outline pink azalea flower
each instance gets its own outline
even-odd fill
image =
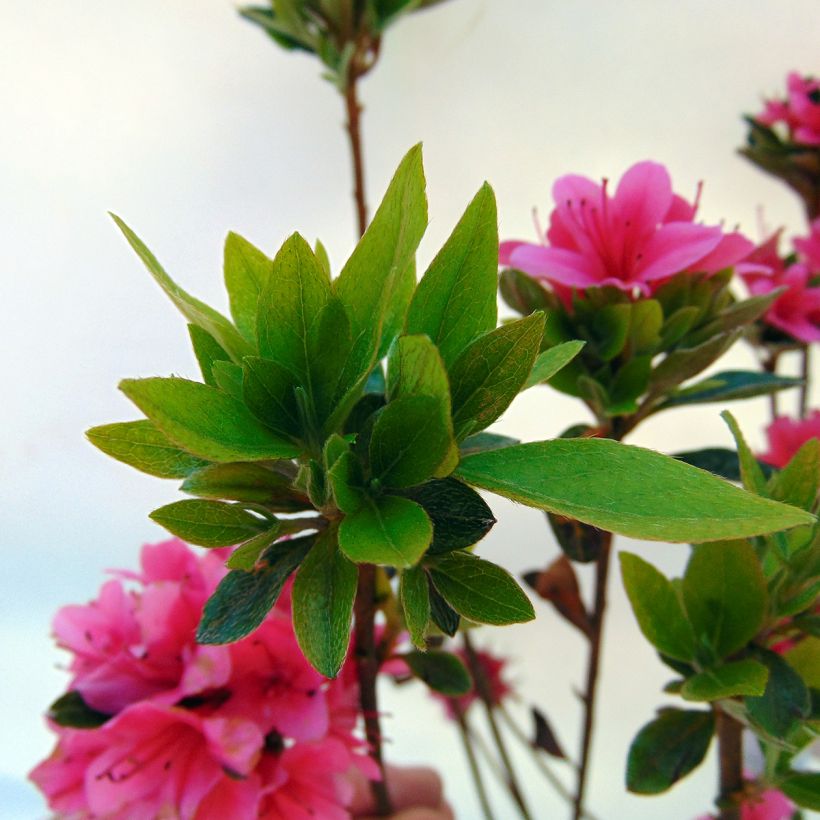
[[[768,451],[760,455],[760,459],[778,468],[785,467],[805,442],[813,438],[820,438],[820,410],[814,410],[806,419],[802,420],[778,417],[767,427]]]
[[[493,705],[500,705],[505,698],[512,694],[513,690],[504,677],[505,669],[507,661],[484,650],[476,650],[476,658],[485,676]],[[454,698],[446,697],[434,693],[436,698],[442,702],[449,718],[454,718],[456,714],[456,708],[463,714],[479,697],[475,686],[468,694]],[[467,666],[466,653],[460,649],[455,652]]]
[[[793,241],[796,251],[800,254],[801,260],[807,264],[814,273],[820,273],[820,218],[813,220],[810,226],[810,234],[806,237],[797,237]]]
[[[287,592],[257,631],[232,646],[196,646],[194,634],[205,601],[225,573],[223,551],[211,551],[200,558],[177,539],[143,548],[140,573],[118,573],[119,579],[105,583],[97,600],[85,606],[64,607],[54,621],[59,644],[73,653],[71,685],[93,708],[113,716],[96,730],[52,726],[58,737],[54,752],[30,774],[54,811],[73,818],[122,817],[150,820],[163,816],[194,820],[221,820],[228,817],[344,818],[352,793],[345,775],[354,765],[368,777],[379,776],[374,763],[362,753],[364,743],[355,735],[358,713],[358,692],[354,667],[347,663],[336,680],[326,681],[304,659],[293,634]]]
[[[649,294],[656,283],[682,272],[713,273],[731,266],[749,254],[753,245],[739,233],[726,233],[718,226],[704,226],[694,222],[697,206],[674,194],[669,173],[663,165],[646,161],[632,166],[621,178],[614,195],[610,195],[606,179],[599,185],[583,176],[569,175],[560,178],[553,186],[554,207],[544,244],[515,241],[502,242],[500,249],[500,265],[514,267],[561,288],[583,289],[610,285],[633,294]]]
[[[769,127],[782,122],[787,126],[791,138],[794,142],[814,146],[820,145],[820,81],[811,77],[805,77],[796,72],[790,72],[787,78],[787,99],[766,101],[764,111],[755,118]]]
[[[781,791],[774,789],[767,789],[746,799],[741,805],[740,815],[742,820],[790,820],[795,812],[795,806]],[[715,820],[713,815],[703,815],[697,820]]]

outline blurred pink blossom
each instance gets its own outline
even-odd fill
[[[788,128],[790,137],[794,142],[815,146],[820,145],[820,81],[811,77],[806,77],[794,71],[787,75],[787,95],[785,99],[766,100],[764,111],[757,115],[756,119],[765,125],[772,126],[778,123],[784,123]]]
[[[741,805],[740,820],[790,820],[795,812],[795,806],[781,791],[774,789],[766,789],[747,798]],[[703,815],[697,820],[714,820],[714,815]]]
[[[805,442],[813,438],[820,438],[820,410],[815,410],[802,420],[779,416],[767,427],[768,451],[760,455],[760,459],[778,468],[785,467]]]
[[[697,206],[674,194],[669,173],[662,164],[646,161],[633,165],[621,178],[614,195],[609,195],[607,179],[600,185],[583,176],[567,175],[557,180],[553,187],[554,207],[544,244],[515,241],[502,242],[500,249],[500,265],[514,267],[561,288],[582,289],[610,285],[631,293],[649,294],[655,284],[680,272],[714,273],[732,265],[749,254],[753,244],[736,232],[725,233],[721,227],[694,223]]]

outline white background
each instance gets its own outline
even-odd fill
[[[136,417],[115,386],[120,377],[196,373],[183,321],[144,272],[106,215],[107,208],[124,215],[185,287],[221,308],[225,302],[220,283],[221,244],[227,229],[237,230],[270,252],[294,229],[325,241],[337,270],[355,240],[341,102],[308,58],[281,53],[222,0],[83,0],[22,3],[0,0],[0,342],[4,379],[0,405],[0,536],[4,557],[0,579],[0,816],[42,817],[46,810],[23,776],[51,747],[39,715],[65,683],[48,633],[50,617],[59,605],[92,598],[108,566],[134,566],[139,546],[164,534],[146,518],[148,511],[176,497],[174,487],[108,460],[84,441],[82,431],[91,425]],[[390,31],[381,64],[364,85],[368,189],[374,203],[406,148],[424,140],[431,224],[420,252],[424,267],[484,178],[498,194],[502,237],[531,237],[530,207],[548,214],[550,182],[569,171],[616,178],[634,161],[651,158],[668,163],[678,192],[691,197],[699,179],[705,181],[701,218],[757,233],[756,207],[764,205],[767,224],[802,231],[803,217],[795,197],[733,153],[745,135],[739,114],[759,110],[761,96],[779,91],[788,68],[817,72],[820,8],[815,0],[575,0],[453,0]],[[713,761],[661,799],[637,798],[623,791],[624,755],[630,739],[662,700],[659,689],[670,676],[640,638],[614,572],[590,807],[604,818],[688,818],[708,808],[713,790]],[[576,750],[579,709],[571,688],[581,685],[584,657],[575,633],[540,603],[537,623],[506,630],[483,630],[481,642],[507,654],[523,705],[535,700],[548,711],[569,749]],[[385,697],[391,759],[428,762],[445,772],[448,793],[461,818],[478,817],[455,734],[424,695],[388,690]],[[499,523],[480,550],[515,572],[546,564],[557,552],[539,513],[493,499]],[[667,451],[730,443],[714,407],[651,420],[632,440]],[[497,427],[528,439],[549,438],[585,415],[577,403],[541,388],[520,399]],[[537,818],[562,817],[565,810],[522,763]],[[682,546],[627,544],[671,571],[680,568],[688,551]],[[736,408],[752,442],[761,445],[766,403],[758,400]],[[738,349],[723,364],[753,366],[750,352]],[[511,809],[499,801],[499,816],[512,817]]]

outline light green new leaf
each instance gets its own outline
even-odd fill
[[[762,695],[765,690],[769,673],[764,665],[752,659],[744,659],[713,669],[708,669],[686,680],[681,689],[680,693],[684,699],[692,701],[713,701],[721,699],[742,696]]]
[[[586,343],[582,341],[569,341],[552,347],[539,354],[536,358],[531,371],[524,385],[524,389],[546,382],[559,371],[575,358]]]
[[[489,185],[485,182],[470,204],[448,240],[431,263],[415,292],[408,311],[405,332],[409,334],[426,334],[438,348],[445,363],[450,367],[462,351],[476,336],[495,328],[497,321],[498,230],[495,197]]]
[[[300,566],[295,578],[292,594],[293,624],[298,643],[306,658],[319,673],[328,678],[334,678],[343,664],[350,641],[350,629],[359,569],[339,551],[334,532],[325,531],[318,536],[314,545]]]
[[[348,451],[341,454],[335,461],[326,474],[336,505],[343,513],[350,514],[355,512],[363,505],[365,498],[363,477],[360,463],[354,454]]]
[[[153,277],[188,321],[200,327],[211,335],[222,348],[230,354],[234,361],[239,362],[244,355],[250,355],[253,351],[252,347],[226,318],[216,311],[183,290],[169,277],[152,253],[136,235],[118,216],[111,214],[115,222]]]
[[[172,503],[155,510],[150,514],[150,518],[176,536],[192,544],[207,547],[217,547],[232,546],[247,540],[271,527],[272,522],[261,518],[236,505],[211,500],[189,499]]]
[[[667,456],[645,449],[605,439],[575,438],[523,444],[464,456],[454,475],[468,483],[522,503],[632,537],[675,542],[697,542],[762,534],[814,522],[814,517],[804,511],[751,495],[712,475]]]
[[[242,397],[244,403],[254,416],[281,436],[287,438],[298,438],[303,432],[295,394],[296,384],[294,375],[276,362],[258,357],[245,357],[243,364]]]
[[[470,620],[480,623],[499,625],[525,622],[533,619],[535,614],[530,600],[515,580],[507,571],[492,563],[481,559],[469,553],[457,551],[431,558],[428,566],[431,578],[435,587],[448,604],[457,612]]]
[[[278,521],[274,527],[251,538],[240,545],[233,551],[226,562],[226,566],[230,569],[239,569],[248,572],[253,571],[262,553],[276,541],[282,535],[281,526]]]
[[[245,406],[216,388],[179,378],[156,378],[151,378],[121,381],[120,388],[168,438],[194,455],[216,462],[251,461],[295,457],[299,451],[298,447],[276,435],[254,418]]]
[[[634,554],[623,552],[619,555],[624,585],[637,620],[644,635],[662,654],[683,661],[690,661],[695,655],[695,637],[673,585],[655,568]]]
[[[742,483],[747,490],[759,495],[767,496],[766,482],[762,469],[747,443],[736,420],[730,412],[725,411],[720,414],[729,428],[735,440],[739,461]]]
[[[145,473],[162,478],[184,478],[196,470],[205,466],[208,463],[179,448],[148,419],[129,422],[108,424],[92,428],[85,433],[89,441],[106,454]]]
[[[179,488],[185,493],[205,498],[230,500],[264,504],[275,512],[293,512],[309,509],[309,501],[291,487],[291,481],[279,472],[257,463],[233,463],[208,465],[190,474]]]
[[[229,297],[231,313],[238,329],[247,340],[255,345],[256,341],[257,313],[260,295],[272,274],[273,268],[273,261],[248,241],[234,232],[229,232],[224,247],[224,278]]]
[[[479,337],[465,348],[450,370],[453,422],[459,440],[488,426],[500,417],[527,381],[540,346],[544,327],[544,314],[538,312],[524,318],[500,327]]]
[[[188,328],[193,350],[205,383],[211,386],[218,386],[213,373],[214,364],[219,361],[230,361],[231,357],[216,341],[209,333],[197,325],[189,323]]]
[[[423,509],[416,503],[407,499],[393,496],[384,496],[378,499],[367,499],[356,512],[345,516],[340,525],[338,535],[340,549],[355,563],[370,563],[405,568],[415,565],[424,553],[432,539],[432,524]]]
[[[749,542],[737,540],[702,544],[695,547],[689,560],[683,580],[682,589],[685,607],[698,639],[704,642],[720,657],[726,657],[744,647],[757,633],[763,622],[767,606],[767,592],[766,583],[755,550]]]
[[[406,624],[412,643],[420,650],[426,650],[426,643],[425,639],[427,625],[430,619],[431,610],[428,580],[425,571],[419,566],[404,570],[401,574],[400,587],[400,599]]]
[[[225,393],[238,401],[242,402],[243,396],[243,370],[241,366],[229,361],[217,361],[213,363],[212,374],[217,387]]]

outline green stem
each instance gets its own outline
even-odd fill
[[[464,750],[466,755],[476,791],[485,820],[495,820],[484,783],[482,774],[473,747],[472,740],[473,736],[467,723],[466,718],[456,699],[452,699],[451,705],[456,717]]]

